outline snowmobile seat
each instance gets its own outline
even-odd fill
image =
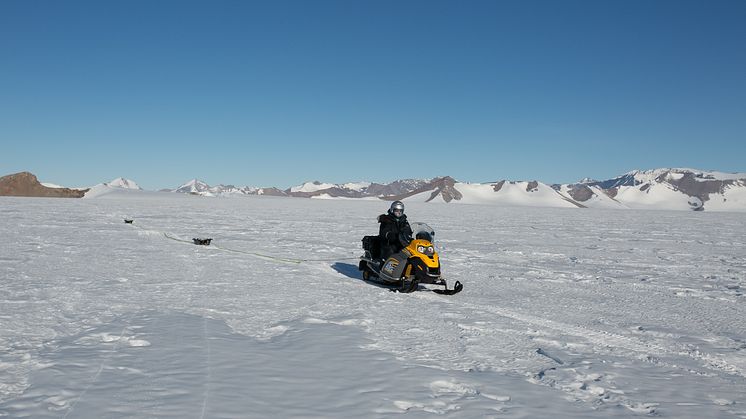
[[[364,236],[362,240],[362,245],[363,249],[369,251],[373,259],[379,259],[381,255],[381,245],[379,236]]]

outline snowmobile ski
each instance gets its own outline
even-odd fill
[[[364,275],[364,281],[372,283],[387,289],[392,292],[405,293],[411,293],[415,291],[430,291],[442,295],[453,295],[463,291],[463,286],[460,281],[456,281],[453,289],[448,289],[445,281],[436,285],[443,285],[446,289],[426,288],[420,288],[419,283],[416,279],[411,281],[404,281],[400,284],[393,283],[384,281],[374,275]]]
[[[456,281],[454,285],[454,288],[450,290],[446,288],[447,289],[434,289],[433,292],[444,295],[453,295],[458,293],[463,290],[463,285],[459,282],[461,281]]]

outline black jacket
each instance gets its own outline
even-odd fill
[[[394,253],[398,252],[409,244],[412,239],[412,231],[405,214],[398,218],[388,214],[383,214],[378,217],[378,222],[380,223],[379,234],[381,245],[382,256],[385,258]]]

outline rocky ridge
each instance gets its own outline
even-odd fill
[[[71,198],[82,198],[89,189],[52,188],[42,185],[39,181],[36,176],[29,172],[21,172],[0,177],[0,196],[38,197]]]

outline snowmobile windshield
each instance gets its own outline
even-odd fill
[[[419,232],[415,235],[415,239],[422,240],[426,240],[430,242],[434,241],[433,240],[432,237],[429,233],[422,231],[424,232]]]
[[[421,239],[431,241],[429,242],[434,243],[435,231],[428,225],[425,223],[415,222],[410,224],[411,230],[412,228],[413,236],[417,239]]]

